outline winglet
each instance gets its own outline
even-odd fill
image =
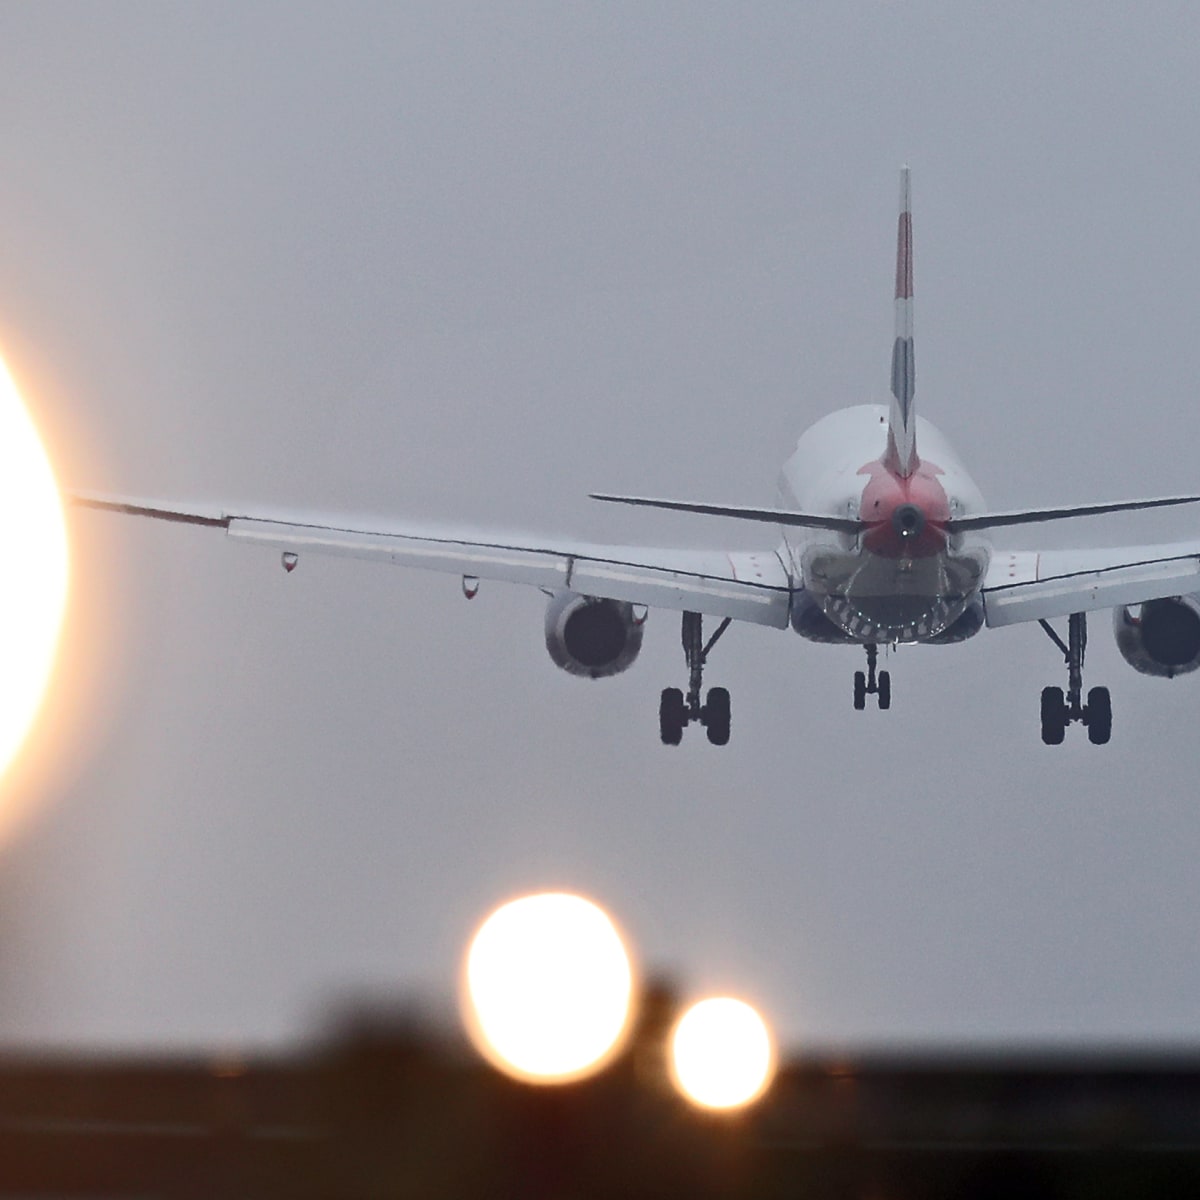
[[[164,502],[105,495],[91,492],[74,490],[64,493],[66,499],[73,505],[99,510],[152,518],[179,523],[228,529],[232,518],[226,513],[210,508],[182,507]]]
[[[903,166],[900,177],[900,210],[898,226],[895,292],[895,338],[893,348],[891,382],[892,400],[890,412],[888,446],[884,462],[901,477],[911,475],[918,464],[915,441],[915,369],[913,349],[913,264],[910,173],[908,166]]]

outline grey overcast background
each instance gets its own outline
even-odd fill
[[[898,165],[914,169],[918,405],[951,437],[994,507],[1192,491],[1200,484],[1200,11],[1190,4],[195,4],[9,2],[0,6],[0,340],[53,450],[62,485],[138,495],[417,518],[653,544],[773,546],[774,534],[720,521],[594,505],[591,488],[766,503],[795,436],[830,409],[887,394]],[[716,751],[694,729],[676,751],[658,745],[657,692],[685,678],[676,615],[652,612],[642,657],[626,675],[592,684],[557,672],[542,646],[543,599],[535,590],[489,584],[467,605],[456,578],[311,556],[288,578],[274,555],[208,532],[74,512],[72,609],[62,665],[28,762],[7,781],[11,802],[37,804],[0,847],[0,1040],[61,1045],[272,1045],[305,1036],[333,999],[364,989],[448,1002],[470,928],[495,903],[526,888],[576,888],[608,904],[649,966],[671,971],[687,991],[730,988],[762,1005],[789,1048],[832,1044],[1192,1041],[1200,1028],[1199,679],[1143,680],[1117,656],[1106,614],[1093,621],[1088,681],[1114,689],[1112,745],[1040,745],[1037,692],[1063,676],[1060,656],[1035,626],[990,632],[959,648],[903,650],[893,659],[894,711],[853,713],[849,686],[859,653],[736,626],[716,651],[707,680],[733,690],[734,740]],[[1034,539],[1091,544],[1194,536],[1200,515],[1181,512],[1046,527]]]

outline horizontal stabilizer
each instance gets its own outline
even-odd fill
[[[867,523],[854,518],[798,512],[786,509],[754,507],[591,493],[590,498],[608,502],[725,517],[742,520],[843,533],[856,534],[867,528]],[[954,518],[945,523],[946,530],[952,534],[1031,524],[1080,517],[1181,505],[1200,502],[1200,496],[1176,496],[1149,499],[978,514]]]
[[[1066,506],[1052,508],[1016,510],[1007,512],[984,514],[955,518],[947,523],[951,532],[961,532],[1031,524],[1070,518],[1181,505],[1200,502],[1200,496],[1178,496],[1140,500]]]
[[[854,534],[861,530],[863,524],[856,519],[819,514],[810,514],[782,509],[724,505],[591,493],[590,498],[608,502],[727,517],[744,520]]]

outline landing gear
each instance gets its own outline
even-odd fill
[[[865,648],[868,667],[867,672],[857,671],[854,676],[853,700],[855,709],[861,711],[865,708],[867,695],[878,696],[878,705],[881,710],[889,710],[891,699],[890,672],[884,670],[877,673],[878,648],[877,644],[867,644]]]
[[[1066,728],[1075,721],[1087,726],[1089,742],[1098,745],[1105,744],[1110,740],[1112,723],[1111,697],[1107,687],[1094,687],[1087,692],[1086,705],[1083,701],[1083,671],[1087,639],[1086,613],[1076,613],[1069,616],[1068,641],[1064,642],[1045,619],[1038,623],[1063,653],[1068,669],[1068,688],[1045,687],[1041,695],[1041,732],[1043,742],[1048,745],[1063,744]]]
[[[708,739],[712,744],[722,746],[729,742],[731,721],[730,695],[727,689],[718,686],[709,690],[706,704],[701,704],[703,669],[710,651],[731,623],[729,618],[724,619],[706,644],[703,640],[701,613],[684,612],[682,619],[682,641],[689,672],[689,685],[686,697],[679,688],[667,688],[662,691],[659,711],[661,741],[667,745],[680,745],[684,728],[694,720],[705,726]]]

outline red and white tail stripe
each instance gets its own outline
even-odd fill
[[[915,368],[913,350],[913,267],[910,180],[909,167],[901,168],[900,187],[900,209],[897,243],[895,302],[895,339],[893,348],[891,385],[892,397],[889,427],[889,439],[886,460],[889,468],[905,478],[914,471],[918,463],[915,441]]]

